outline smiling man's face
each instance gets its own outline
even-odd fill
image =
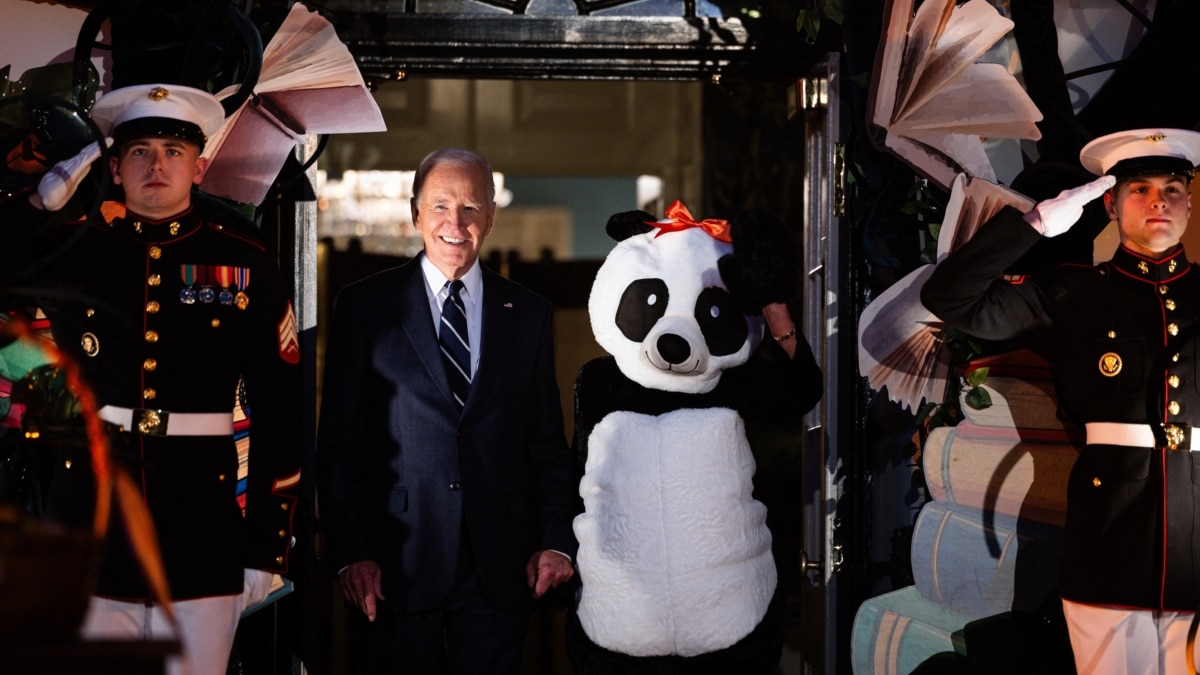
[[[477,259],[484,240],[493,227],[496,207],[489,199],[488,182],[492,179],[481,167],[444,165],[434,169],[426,176],[419,198],[413,200],[412,208],[414,225],[422,235],[426,256],[448,279],[457,279],[467,272]]]

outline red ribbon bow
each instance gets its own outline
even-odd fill
[[[666,209],[664,221],[652,221],[645,223],[660,229],[655,238],[667,232],[674,232],[693,227],[698,227],[715,239],[726,243],[732,243],[729,221],[721,219],[706,219],[700,222],[695,221],[685,205],[680,200],[676,200]]]

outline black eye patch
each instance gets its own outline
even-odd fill
[[[660,279],[639,279],[628,285],[623,293],[616,312],[615,323],[625,337],[636,342],[644,340],[657,321],[665,314],[669,298],[669,292],[666,283]]]
[[[713,356],[722,356],[732,354],[738,351],[747,339],[748,327],[746,320],[733,296],[727,291],[718,287],[710,287],[703,290],[697,299],[694,316],[704,336],[710,352]]]

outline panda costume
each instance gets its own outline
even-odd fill
[[[678,201],[660,222],[641,210],[612,216],[606,231],[618,242],[599,269],[589,299],[589,314],[596,341],[610,354],[583,365],[576,379],[575,447],[585,471],[579,487],[584,510],[575,520],[579,590],[567,627],[567,651],[576,673],[772,673],[780,659],[783,641],[783,618],[765,506],[752,497],[755,465],[744,423],[794,420],[812,408],[822,395],[822,376],[809,347],[794,331],[785,303],[795,292],[794,241],[783,226],[762,212],[745,212],[731,224],[718,220],[694,221]],[[763,343],[764,313],[769,308],[774,338]]]

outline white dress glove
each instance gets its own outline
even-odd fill
[[[1056,196],[1040,202],[1025,216],[1025,220],[1036,227],[1040,223],[1043,236],[1054,237],[1066,232],[1078,221],[1086,204],[1101,196],[1117,182],[1115,177],[1106,175],[1084,185],[1063,191]]]
[[[274,575],[270,572],[256,569],[244,568],[244,585],[242,597],[242,610],[264,600],[269,594]]]
[[[92,163],[102,154],[98,142],[93,142],[86,146],[78,153],[72,157],[57,163],[41,177],[38,187],[38,192],[43,208],[50,211],[59,211],[74,194],[79,184],[88,172]],[[112,137],[105,137],[106,146],[111,146],[113,141]]]

